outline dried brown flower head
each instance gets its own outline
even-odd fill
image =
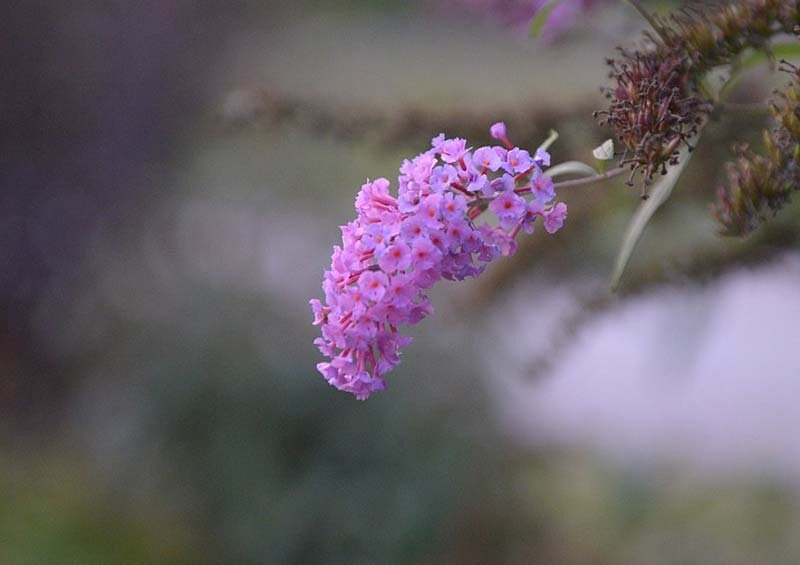
[[[684,54],[658,49],[647,52],[636,51],[630,52],[620,48],[620,58],[608,60],[614,85],[604,91],[609,101],[609,109],[595,113],[601,124],[611,126],[626,149],[622,164],[632,166],[631,180],[637,170],[641,170],[647,182],[658,172],[665,174],[667,165],[676,165],[682,143],[689,145],[689,140],[696,134],[711,106],[698,94],[694,80],[690,73],[690,62]]]
[[[715,66],[727,63],[747,48],[767,48],[770,38],[780,31],[790,33],[798,20],[798,3],[793,0],[740,0],[721,2],[695,2],[670,17],[667,25],[662,26],[662,37],[665,48],[674,51],[682,51],[691,59],[694,72],[704,72]]]
[[[656,20],[656,33],[645,33],[647,42],[644,48],[632,52],[623,50],[617,60],[610,60],[612,85],[605,90],[609,103],[608,109],[595,114],[603,125],[610,125],[626,149],[622,164],[630,164],[633,170],[631,180],[637,171],[642,171],[647,182],[658,172],[664,173],[667,166],[676,164],[680,145],[688,144],[712,109],[711,102],[701,93],[700,82],[708,71],[717,66],[730,63],[747,48],[768,49],[770,39],[778,33],[791,33],[800,22],[800,2],[796,0],[733,0],[725,2],[694,2],[666,20]]]

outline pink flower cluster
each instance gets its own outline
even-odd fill
[[[433,312],[427,291],[440,279],[457,280],[478,276],[489,262],[502,255],[512,255],[516,249],[515,238],[520,230],[532,232],[536,219],[541,216],[545,230],[552,234],[563,226],[567,205],[553,202],[555,192],[552,180],[541,172],[549,164],[550,156],[541,149],[532,154],[511,144],[508,139],[503,122],[491,126],[491,135],[504,144],[471,149],[463,138],[446,139],[443,133],[432,140],[432,148],[411,160],[405,160],[400,169],[398,197],[391,195],[387,178],[364,183],[354,202],[358,218],[342,227],[342,246],[334,246],[331,268],[324,273],[324,301],[311,299],[315,325],[321,326],[322,337],[314,342],[329,360],[316,366],[330,384],[361,399],[386,387],[382,377],[399,363],[400,350],[413,339],[400,333],[398,327],[415,324]],[[495,216],[496,222],[476,224],[477,218],[487,210]]]

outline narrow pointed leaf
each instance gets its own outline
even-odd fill
[[[617,257],[611,279],[611,287],[613,291],[617,289],[635,248],[641,237],[646,226],[655,212],[670,196],[676,184],[693,154],[685,149],[680,158],[679,164],[669,169],[666,175],[653,185],[650,192],[650,197],[641,204],[635,213],[626,231],[623,242]],[[694,140],[696,144],[698,137]]]

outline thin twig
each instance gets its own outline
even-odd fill
[[[618,176],[628,171],[628,167],[618,167],[600,174],[589,177],[569,180],[556,183],[553,185],[556,190],[563,188],[588,184],[605,180]]]

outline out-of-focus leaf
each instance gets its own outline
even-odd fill
[[[637,244],[647,224],[655,212],[670,196],[676,184],[693,154],[686,149],[681,154],[679,164],[669,169],[666,175],[652,186],[649,198],[642,203],[635,213],[626,231],[623,242],[617,257],[611,279],[611,290],[616,290]],[[695,136],[695,142],[700,138]]]
[[[543,173],[552,178],[569,174],[581,176],[594,176],[600,173],[596,170],[586,163],[579,161],[566,161],[550,168]]]
[[[662,39],[666,39],[660,22],[642,6],[638,0],[624,0],[631,6],[649,23],[652,28]]]
[[[529,37],[533,39],[538,38],[547,22],[552,11],[558,4],[561,0],[552,0],[538,10],[531,24],[529,31]]]

